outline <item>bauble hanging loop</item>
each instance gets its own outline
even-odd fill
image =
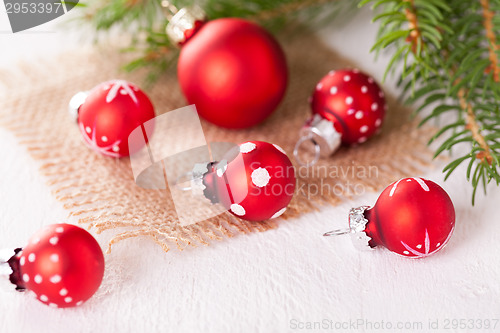
[[[319,157],[331,156],[342,144],[349,145],[364,143],[370,137],[379,131],[384,119],[387,106],[384,93],[374,79],[358,70],[346,70],[332,71],[319,81],[311,97],[311,109],[313,114],[300,131],[300,138],[294,149],[294,156],[299,164],[309,166],[315,165]],[[313,162],[304,162],[300,156],[300,148],[306,141],[312,141],[316,150]]]
[[[351,234],[356,247],[362,249],[372,249],[378,246],[382,246],[399,255],[410,258],[423,258],[437,252],[447,244],[453,232],[455,225],[455,212],[453,204],[447,193],[437,184],[429,180],[416,177],[402,179],[388,186],[381,194],[373,208],[362,206],[351,210],[349,218],[349,228],[344,230],[336,230],[323,234],[329,236],[344,234]]]

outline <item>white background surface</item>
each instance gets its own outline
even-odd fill
[[[428,321],[438,321],[442,331],[486,331],[482,330],[443,330],[445,321],[453,319],[500,319],[500,224],[497,207],[500,200],[500,189],[490,186],[487,198],[480,194],[475,208],[470,205],[471,187],[465,180],[464,168],[460,168],[445,184],[438,168],[423,176],[439,183],[448,191],[456,206],[457,220],[455,233],[447,247],[436,255],[420,260],[407,260],[382,249],[366,253],[355,251],[348,238],[327,238],[320,236],[327,230],[347,226],[347,214],[350,207],[374,203],[378,194],[371,193],[336,207],[326,207],[319,213],[308,214],[297,219],[282,223],[276,230],[237,237],[205,247],[165,253],[148,239],[133,239],[117,245],[106,258],[108,271],[103,286],[96,296],[80,308],[63,310],[46,307],[30,296],[12,291],[0,292],[0,333],[37,332],[293,332],[294,324],[327,320],[343,324],[346,332],[395,331],[399,330],[369,330],[366,325],[374,325],[421,322],[423,332],[429,332]],[[38,166],[10,133],[0,128],[0,150],[2,154],[0,165],[0,247],[23,246],[29,236],[43,225],[67,221],[67,211],[54,199],[37,170]],[[69,42],[64,39],[68,33],[53,23],[36,28],[31,32],[11,34],[4,8],[0,5],[0,67],[13,66],[20,60],[33,61],[79,45],[76,38]],[[380,80],[387,58],[382,57],[376,64],[369,52],[377,28],[369,24],[369,15],[365,10],[344,27],[327,27],[319,33],[329,45],[358,63],[362,69],[371,73]],[[370,322],[357,326],[346,326],[359,320]],[[397,93],[391,84],[386,84],[385,89]],[[495,330],[500,331],[500,322]]]

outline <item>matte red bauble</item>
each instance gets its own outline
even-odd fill
[[[373,248],[379,246],[385,247],[391,251],[405,257],[414,258],[426,257],[442,249],[450,239],[455,225],[455,212],[453,204],[447,193],[437,184],[429,180],[418,178],[406,178],[393,183],[384,190],[372,208],[366,206],[351,209],[349,221],[350,227],[347,231],[340,230],[327,233],[326,236],[345,233],[352,233],[355,244],[367,248]]]
[[[98,243],[88,232],[81,228],[70,224],[53,224],[40,230],[31,237],[26,248],[16,250],[16,254],[8,260],[9,268],[11,272],[10,281],[16,285],[18,290],[28,290],[34,293],[37,299],[48,306],[61,308],[78,306],[87,300],[97,291],[103,278],[105,265],[102,251]]]
[[[204,193],[212,202],[221,204],[234,215],[243,219],[251,221],[261,221],[279,217],[284,213],[295,192],[296,179],[293,166],[283,149],[276,145],[260,141],[251,141],[239,145],[236,149],[230,150],[221,161],[211,166],[211,170],[204,176],[203,183],[206,188]]]
[[[288,78],[286,58],[279,44],[266,30],[252,22],[236,18],[221,18],[203,23],[201,13],[198,17],[188,10],[182,9],[171,19],[167,32],[172,40],[182,47],[178,62],[178,77],[183,93],[190,104],[195,104],[201,117],[218,126],[233,129],[247,128],[261,123],[276,109],[285,94]]]
[[[155,117],[154,107],[146,94],[134,84],[121,80],[112,80],[98,85],[89,92],[76,94],[70,103],[70,111],[75,113],[84,141],[89,148],[104,155],[117,158],[127,156],[141,149],[144,145],[144,140],[129,147],[129,136],[133,130]]]

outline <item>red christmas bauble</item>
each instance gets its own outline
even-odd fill
[[[212,171],[205,175],[203,184],[207,187],[204,194],[215,202],[219,202],[229,211],[236,216],[249,221],[261,221],[278,217],[284,213],[294,194],[296,182],[295,172],[292,164],[283,149],[276,145],[259,141],[252,141],[241,144],[227,153],[223,159],[212,167]]]
[[[79,127],[85,142],[90,148],[104,155],[112,157],[124,157],[137,151],[144,146],[144,142],[136,143],[131,147],[129,147],[129,136],[132,132],[136,128],[155,117],[154,108],[149,98],[143,91],[133,84],[122,80],[112,80],[101,84],[97,86],[90,91],[83,104],[79,107],[78,114],[78,119]]]
[[[313,114],[317,114],[333,123],[335,129],[341,136],[342,143],[346,144],[363,143],[370,137],[375,134],[382,124],[387,106],[384,93],[374,79],[358,70],[346,70],[332,71],[320,80],[316,87],[311,99],[311,106]]]
[[[399,255],[410,258],[419,258],[426,257],[442,249],[448,242],[453,232],[455,224],[455,212],[453,204],[447,193],[437,184],[429,180],[414,177],[402,179],[388,186],[381,194],[374,207],[363,206],[351,209],[349,220],[350,226],[348,230],[337,230],[326,233],[325,236],[337,235],[348,233],[353,237],[353,243],[362,249],[367,249],[382,246]]]
[[[81,304],[92,296],[100,286],[104,272],[104,258],[101,248],[95,239],[85,230],[76,226],[68,224],[54,224],[46,227],[34,234],[30,239],[29,243],[22,251],[19,256],[19,266],[23,287],[35,293],[38,300],[52,307],[73,307]]]
[[[217,126],[233,129],[247,128],[258,124],[267,118],[277,107],[283,98],[287,85],[288,73],[285,55],[277,41],[263,28],[251,22],[235,18],[223,18],[207,22],[183,44],[178,63],[178,78],[183,92],[189,103],[196,105],[199,115]]]

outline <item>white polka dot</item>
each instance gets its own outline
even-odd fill
[[[122,95],[127,95],[127,91],[123,89],[121,89],[120,92]]]
[[[47,302],[48,301],[48,297],[46,295],[42,295],[41,294],[40,299],[42,302]]]
[[[34,253],[30,253],[32,254],[29,254],[28,259],[29,262],[34,262],[36,259],[36,257]]]
[[[417,246],[415,247],[419,249],[423,247],[422,246],[421,244],[417,244],[419,245],[415,245]]]
[[[59,239],[57,236],[53,236],[55,237],[51,237],[49,240],[49,243],[53,245],[56,245],[58,243]]]
[[[404,254],[409,255],[409,252],[407,251],[403,251]]]
[[[337,93],[338,92],[338,88],[335,86],[334,86],[330,88],[330,93],[333,95]]]
[[[280,216],[286,211],[286,207],[284,208],[283,208],[276,212],[271,218],[272,219],[276,218]]]
[[[358,119],[362,119],[364,115],[363,112],[364,111],[357,111],[355,115],[355,118]]]
[[[20,259],[20,265],[23,266],[25,265],[25,258],[23,255]]]
[[[384,92],[383,91],[379,91],[379,96],[380,98],[384,98],[385,96]]]
[[[378,104],[377,103],[373,103],[371,106],[371,110],[374,111],[378,110]]]
[[[54,303],[50,303],[49,306],[50,307],[54,308],[58,308],[58,305]]]
[[[27,283],[28,281],[29,283],[30,278],[28,274],[23,274],[23,281]]]
[[[348,115],[351,115],[355,113],[355,110],[353,109],[349,109],[347,112]]]
[[[347,75],[345,75],[343,79],[344,79],[345,82],[349,82],[351,80],[351,76]]]
[[[85,127],[86,132],[90,134],[91,132],[91,128],[87,126],[86,129]]]
[[[330,77],[331,76],[335,75],[335,71],[333,70],[332,69],[329,73]]]
[[[83,303],[83,301],[79,301],[75,304],[78,306],[82,305]]]
[[[34,278],[35,283],[40,284],[42,281],[43,280],[41,275],[37,274]]]
[[[232,204],[230,207],[230,209],[235,215],[242,216],[246,214],[246,212],[244,208],[241,205],[237,204]]]
[[[438,243],[437,242],[436,247],[439,247],[441,244],[442,243]]]
[[[62,227],[57,227],[55,230],[56,233],[63,233],[64,232],[64,228]]]
[[[240,145],[240,152],[244,154],[249,153],[256,149],[256,144],[255,144],[251,142],[247,142]]]
[[[408,179],[405,181],[410,182],[412,181],[412,179]]]
[[[50,282],[54,283],[55,284],[59,283],[62,279],[60,275],[55,275],[50,278]]]
[[[277,149],[277,150],[286,155],[286,153],[284,149],[279,146],[275,144],[272,145]]]
[[[67,304],[68,303],[72,302],[73,299],[70,297],[65,297],[64,300]]]
[[[57,263],[55,262],[59,262],[59,255],[57,254],[51,254],[50,259],[51,261]]]
[[[321,90],[323,86],[323,85],[321,82],[317,84],[316,88],[317,90]]]
[[[382,120],[381,119],[377,119],[375,123],[375,126],[378,127],[382,124]]]
[[[350,96],[346,98],[346,103],[347,105],[351,105],[353,102],[353,98]]]
[[[367,93],[368,92],[368,88],[366,86],[362,86],[361,88],[361,92],[363,93]]]
[[[112,150],[115,152],[121,151],[120,150],[119,146],[113,146]]]
[[[365,125],[361,127],[360,130],[361,133],[366,133],[368,131],[369,127]]]
[[[367,137],[361,137],[360,139],[359,137],[358,143],[363,143],[367,141]]]
[[[369,83],[372,84],[374,83],[374,79],[371,77],[369,77],[368,80]]]
[[[269,184],[269,181],[271,178],[268,171],[264,168],[260,167],[252,172],[251,176],[253,184],[258,187],[263,187]]]
[[[67,295],[68,294],[68,290],[64,288],[59,291],[60,296],[64,296],[63,297]]]
[[[107,136],[102,136],[101,139],[101,141],[106,142],[108,142],[108,140]]]

